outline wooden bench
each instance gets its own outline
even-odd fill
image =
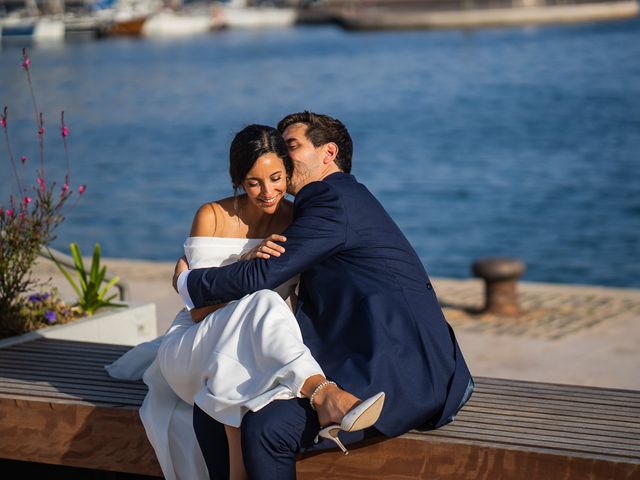
[[[335,451],[303,456],[298,463],[299,478],[376,479],[542,479],[573,478],[640,479],[640,392],[484,378],[477,378],[477,390],[454,422],[436,431],[426,432],[412,431],[403,436],[354,448],[347,457]],[[138,415],[138,409],[147,391],[144,383],[118,381],[109,377],[103,367],[131,347],[48,339],[41,339],[0,349],[0,458],[155,476],[162,475]]]

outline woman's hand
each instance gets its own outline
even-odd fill
[[[239,258],[242,260],[250,260],[255,258],[268,259],[272,256],[278,257],[285,252],[285,248],[274,242],[286,242],[287,238],[282,235],[276,234],[272,234]]]

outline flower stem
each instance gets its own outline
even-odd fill
[[[8,153],[14,174],[21,194],[22,194],[24,190],[19,176],[17,170],[9,138],[8,133],[8,125],[3,128],[4,131],[5,141],[7,147]],[[6,117],[6,108],[5,110],[5,119]]]
[[[29,67],[30,61],[25,48],[22,49],[23,57],[23,66],[25,71],[26,71],[29,88],[35,115],[36,122],[40,143],[41,171],[41,177],[44,178],[44,146],[43,135],[44,133],[42,113],[39,112],[34,91]]]

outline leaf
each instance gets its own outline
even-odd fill
[[[108,290],[114,286],[119,280],[119,276],[116,276],[112,278],[100,292],[99,295],[100,298],[104,297]],[[114,297],[111,297],[106,300],[108,300]]]
[[[102,298],[102,294],[100,292],[100,288],[103,282],[106,275],[106,267],[104,267],[99,270],[97,275],[96,276],[92,281],[92,285],[93,289],[95,292],[98,299]]]
[[[60,270],[71,285],[79,298],[82,296],[80,289],[68,272],[59,261],[55,258],[47,246],[47,250],[51,259],[52,259],[58,268]]]
[[[77,270],[79,275],[79,281],[81,285],[82,290],[85,291],[87,287],[87,280],[83,262],[79,249],[78,245],[74,243],[71,243],[70,246],[71,253]]]
[[[98,283],[97,278],[99,271],[100,261],[100,257],[101,253],[99,243],[96,243],[94,247],[94,251],[92,260],[90,276],[90,280],[94,283]]]

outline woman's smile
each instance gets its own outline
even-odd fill
[[[277,204],[278,199],[280,198],[281,194],[277,194],[273,196],[268,198],[266,198],[262,197],[258,198],[258,202],[264,207],[271,207]]]

